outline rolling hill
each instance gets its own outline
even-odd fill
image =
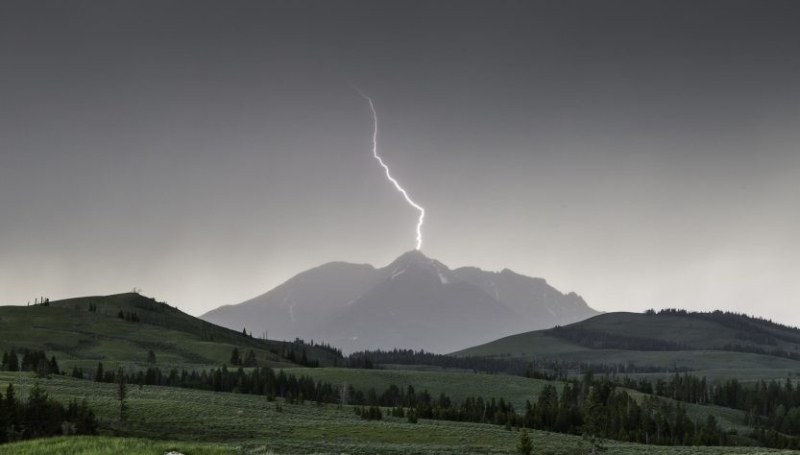
[[[217,366],[230,361],[233,348],[243,351],[253,350],[259,362],[265,365],[293,365],[284,356],[293,348],[306,350],[308,359],[318,359],[323,366],[333,364],[337,355],[324,348],[258,339],[196,318],[166,304],[135,293],[77,298],[50,302],[46,305],[0,307],[0,351],[45,350],[47,354],[56,356],[62,368],[75,366],[93,368],[101,361],[108,364],[145,365],[149,350],[154,351],[158,364],[172,367]]]
[[[266,331],[271,338],[292,340],[297,337],[324,341],[349,352],[371,349],[410,348],[438,352],[447,352],[515,333],[575,322],[597,314],[576,293],[563,294],[541,279],[523,276],[506,269],[500,272],[488,272],[472,267],[453,269],[415,250],[404,254],[383,268],[338,262],[331,263],[303,272],[265,294],[238,305],[223,306],[201,316],[205,320],[237,330],[245,327],[258,333]]]
[[[657,313],[607,313],[570,325],[514,335],[453,353],[457,356],[477,356],[528,359],[550,359],[591,363],[624,364],[671,369],[688,369],[715,377],[762,378],[779,378],[800,371],[800,330],[765,320],[738,314],[718,312],[706,313],[670,310]]]

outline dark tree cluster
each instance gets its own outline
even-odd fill
[[[333,360],[334,366],[338,366],[339,362],[343,357],[341,350],[325,343],[315,343],[312,339],[309,343],[297,337],[293,342],[283,344],[280,350],[272,350],[272,352],[301,365],[309,367],[319,367],[319,360],[315,359],[309,359],[308,352],[310,348],[320,351],[326,352]]]
[[[754,386],[746,386],[736,380],[730,380],[716,385],[709,389],[709,402],[718,405],[747,411],[747,423],[754,426],[773,430],[790,435],[800,435],[800,386],[793,384],[791,380],[787,379],[784,384],[774,381],[760,381]],[[795,438],[775,447],[800,448],[800,440]]]
[[[83,368],[78,367],[74,365],[70,375],[70,376],[74,378],[81,379],[85,379],[86,377]]]
[[[653,382],[645,379],[635,380],[626,378],[621,381],[620,386],[684,402],[714,405],[746,411],[746,423],[759,429],[755,437],[764,443],[770,443],[769,447],[784,448],[800,448],[800,439],[783,437],[779,434],[771,434],[770,430],[788,435],[800,435],[800,386],[788,379],[782,384],[777,381],[760,381],[754,385],[745,385],[734,378],[711,386],[704,377],[700,378],[687,374],[680,375],[676,374],[667,380],[659,379]]]
[[[376,406],[370,406],[368,407],[355,407],[353,408],[356,415],[360,416],[364,420],[381,420],[383,416],[383,413],[380,407]]]
[[[708,404],[710,400],[710,387],[705,377],[699,377],[687,374],[676,374],[667,379],[660,378],[653,381],[646,379],[640,379],[636,380],[626,377],[617,382],[623,387],[640,391],[649,394],[653,394],[679,401],[696,404]]]
[[[10,352],[3,352],[2,360],[0,363],[0,370],[11,371],[31,371],[36,372],[39,377],[48,377],[52,374],[60,374],[59,366],[54,355],[49,359],[44,351],[32,350],[24,349],[21,358],[13,348]]]
[[[341,359],[343,356],[341,349],[338,348],[326,343],[316,343],[313,339],[307,344],[313,347],[319,349],[326,352],[332,356],[332,357]],[[296,341],[301,341],[299,342],[304,343],[302,340],[296,339]]]
[[[240,354],[238,348],[234,348],[232,351],[230,362],[233,366],[255,367],[259,365],[258,364],[254,350],[249,350],[243,358]]]
[[[98,424],[94,413],[88,406],[85,400],[81,402],[74,400],[68,403],[66,407],[61,403],[49,397],[48,393],[37,384],[31,389],[27,400],[23,401],[17,399],[14,387],[10,384],[5,391],[5,396],[0,392],[0,443],[35,438],[59,435],[82,434],[96,434]]]
[[[712,415],[703,423],[696,423],[689,418],[684,407],[666,402],[654,397],[646,397],[641,404],[634,399],[624,390],[618,390],[608,379],[594,380],[590,374],[583,381],[565,384],[560,396],[553,385],[546,386],[534,404],[527,403],[522,423],[525,427],[565,433],[582,434],[596,437],[648,444],[669,445],[725,445],[727,436],[719,427]]]
[[[118,314],[118,318],[129,322],[133,322],[137,323],[141,321],[140,320],[138,314],[134,312],[129,312],[121,310],[119,310]]]
[[[39,297],[34,300],[34,306],[44,306],[49,307],[50,305],[50,299],[45,297]],[[30,301],[29,300],[28,305],[30,305]]]
[[[114,383],[116,379],[116,374],[112,371],[105,371],[102,362],[99,362],[97,367],[95,371],[94,380],[95,382]],[[75,371],[72,372],[75,373]]]
[[[303,366],[315,368],[320,366],[319,360],[315,359],[309,359],[307,355],[307,349],[301,344],[298,350],[296,342],[283,349],[282,356],[292,362]]]

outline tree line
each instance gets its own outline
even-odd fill
[[[45,351],[31,350],[25,349],[19,354],[13,349],[9,352],[4,350],[0,364],[0,370],[16,372],[17,371],[35,371],[39,377],[46,377],[52,374],[59,374],[60,372],[58,363],[54,355],[48,360]]]
[[[686,368],[639,365],[630,362],[626,364],[598,363],[549,359],[536,359],[532,361],[507,357],[495,357],[473,356],[458,357],[408,349],[395,349],[389,350],[360,351],[350,354],[345,360],[344,367],[370,369],[392,364],[403,365],[426,365],[444,368],[463,369],[492,374],[502,373],[532,378],[565,381],[576,374],[580,375],[588,371],[601,374],[666,373],[690,371]]]

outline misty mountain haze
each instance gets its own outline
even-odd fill
[[[269,338],[291,340],[297,337],[327,342],[348,352],[369,349],[409,348],[444,353],[520,332],[547,328],[579,321],[598,314],[576,293],[563,294],[549,285],[542,279],[523,276],[506,269],[500,272],[489,272],[473,267],[453,269],[416,251],[409,251],[385,267],[377,268],[370,265],[333,262],[302,272],[269,292],[237,305],[222,306],[201,316],[205,320],[237,330],[244,328],[256,334],[267,332]]]

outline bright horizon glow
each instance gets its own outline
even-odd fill
[[[408,203],[420,213],[416,227],[416,250],[421,250],[422,242],[422,226],[424,221],[425,209],[410,198],[407,192],[391,174],[389,168],[378,153],[377,148],[378,118],[376,110],[374,106],[373,100],[362,91],[356,88],[360,95],[368,101],[373,118],[372,152],[374,157],[384,169],[388,179],[404,197]]]

